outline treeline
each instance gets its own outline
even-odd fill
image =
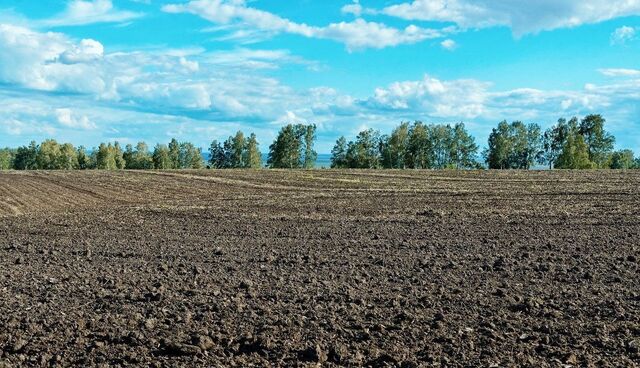
[[[372,129],[365,130],[359,133],[354,141],[347,142],[345,137],[340,137],[333,148],[331,162],[333,168],[365,168],[372,169],[377,168],[400,169],[468,169],[481,167],[476,159],[478,148],[473,138],[467,131],[464,124],[448,125],[427,125],[421,122],[416,122],[412,124],[403,123],[394,129],[390,135],[381,135],[379,131]]]
[[[560,118],[557,123],[542,133],[540,126],[536,124],[525,125],[521,122],[514,122],[510,124],[504,121],[492,130],[488,142],[488,147],[484,154],[487,165],[490,169],[528,169],[535,164],[545,165],[552,169],[625,169],[640,168],[640,158],[634,160],[634,153],[630,150],[614,151],[615,137],[605,130],[606,120],[600,115],[589,115],[580,121],[574,117],[568,121]]]
[[[491,131],[486,149],[479,158],[479,148],[463,123],[453,125],[447,124],[402,123],[387,135],[373,129],[362,130],[351,142],[340,136],[332,150],[331,168],[392,169],[527,169],[543,164],[551,169],[640,169],[640,158],[635,158],[631,150],[614,151],[615,137],[605,130],[605,119],[600,115],[589,115],[582,119],[562,119],[544,132],[538,124],[525,124],[519,121],[510,123],[503,121]],[[61,144],[52,139],[39,144],[34,143],[15,149],[0,149],[0,170],[57,170],[92,169],[111,170],[126,169],[137,170],[200,169],[204,168],[223,169],[247,168],[256,169],[263,167],[262,156],[255,133],[246,136],[241,130],[223,142],[213,141],[209,147],[210,159],[205,163],[201,149],[188,142],[179,142],[174,138],[167,144],[159,144],[151,151],[145,142],[123,147],[117,142],[103,143],[90,151],[81,146],[76,148],[70,143]],[[316,138],[316,125],[290,124],[283,127],[270,147],[266,167],[291,169],[314,168],[317,156],[314,146]]]
[[[69,143],[60,144],[54,140],[47,140],[38,145],[35,141],[27,145],[14,150],[10,149],[0,149],[0,169],[31,170],[87,170],[91,169],[110,170],[130,169],[134,170],[149,169],[199,169],[205,167],[201,150],[188,142],[182,142],[172,139],[168,145],[162,144],[156,145],[152,153],[145,142],[140,142],[134,147],[130,144],[123,147],[117,142],[102,143],[89,153],[84,146],[76,147]]]
[[[51,139],[38,144],[34,141],[28,145],[14,149],[0,149],[0,170],[88,170],[92,169],[105,170],[165,170],[213,168],[218,169],[245,168],[262,168],[262,157],[256,135],[252,133],[247,137],[240,131],[222,143],[214,140],[209,147],[210,159],[205,163],[202,150],[189,142],[179,142],[174,138],[167,144],[157,144],[151,152],[146,142],[139,142],[135,147],[129,143],[124,148],[117,142],[102,143],[96,148],[89,151],[83,146],[75,147],[70,143],[61,144]],[[270,147],[268,165],[272,168],[313,168],[318,154],[313,149],[316,138],[316,125],[298,125],[283,126],[274,142]]]
[[[483,151],[484,165],[478,160],[478,148],[473,137],[469,134],[462,123],[454,125],[426,125],[422,122],[402,123],[392,131],[390,135],[381,135],[379,131],[371,129],[360,132],[354,141],[348,142],[343,136],[338,139],[332,151],[331,164],[332,168],[376,168],[399,169],[472,169],[476,168],[503,169],[529,169],[536,165],[545,165],[552,169],[640,169],[640,158],[634,158],[634,153],[630,150],[614,151],[615,138],[604,129],[605,119],[600,115],[589,115],[580,121],[575,117],[569,120],[561,119],[555,125],[543,132],[538,124],[525,124],[518,121],[510,123],[504,121],[491,131],[488,141],[488,147]]]

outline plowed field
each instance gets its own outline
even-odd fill
[[[420,171],[227,171],[133,172],[33,172],[0,174],[0,367],[43,366],[174,366],[197,367],[257,366],[492,367],[524,366],[533,367],[631,367],[640,365],[640,172],[442,172]]]

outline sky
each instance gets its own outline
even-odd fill
[[[359,131],[371,127],[386,133],[401,122],[418,120],[428,123],[465,123],[482,148],[491,130],[501,120],[537,123],[546,129],[559,119],[599,112],[607,119],[607,129],[617,137],[617,148],[630,148],[640,153],[640,0],[368,0],[0,0],[0,146],[14,147],[49,138],[91,147],[108,140],[134,144],[142,139],[151,145],[171,140],[190,141],[206,149],[213,139],[222,140],[240,130],[256,133],[265,153],[278,131],[286,123],[315,123],[318,128],[317,152],[327,153],[341,134],[352,140]]]

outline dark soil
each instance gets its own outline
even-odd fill
[[[640,365],[640,182],[639,172],[548,172],[266,171],[0,173],[0,367],[37,366],[321,366],[583,367],[630,367]]]

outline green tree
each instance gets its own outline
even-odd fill
[[[31,141],[29,146],[23,146],[18,148],[15,155],[14,160],[14,168],[17,170],[38,170],[38,164],[37,160],[39,147],[35,141]]]
[[[5,149],[0,149],[0,170],[9,170],[13,168],[14,154],[12,150],[8,148],[3,148]]]
[[[211,144],[209,149],[210,155],[209,163],[211,168],[216,169],[224,169],[230,167],[229,158],[227,154],[221,143],[216,140],[214,140]]]
[[[286,168],[290,169],[302,167],[301,159],[302,137],[299,130],[293,124],[288,124],[281,129],[275,140],[269,148],[268,165],[272,168]]]
[[[169,148],[163,144],[157,144],[154,149],[152,157],[154,166],[155,169],[162,170],[168,170],[174,168],[173,163],[171,159]]]
[[[571,169],[575,170],[592,169],[597,166],[589,159],[588,147],[582,135],[577,133],[573,133],[568,136],[562,151],[556,163],[556,168],[561,169]]]
[[[406,166],[410,134],[409,133],[409,123],[403,122],[393,130],[390,136],[384,140],[384,144],[382,156],[382,164],[384,168],[399,169],[404,169]]]
[[[409,168],[418,169],[424,169],[431,168],[434,160],[432,142],[430,138],[430,128],[421,122],[416,121],[410,128],[409,133],[408,146],[406,158],[407,163],[406,163]]]
[[[331,160],[331,168],[335,168],[340,169],[348,167],[347,162],[347,142],[345,137],[341,136],[336,142],[336,143],[332,150],[331,155],[332,153]]]
[[[315,167],[315,163],[317,159],[317,153],[314,149],[314,145],[317,137],[316,132],[317,128],[315,124],[311,124],[306,126],[299,126],[299,130],[300,129],[304,131],[304,162],[303,167],[307,169],[311,169]]]
[[[451,164],[453,164],[456,169],[460,169],[475,168],[477,165],[476,156],[479,149],[475,142],[475,139],[467,131],[464,123],[459,123],[454,126],[453,131],[453,137],[451,147],[451,152],[450,156],[452,160]]]
[[[241,168],[245,166],[243,160],[244,152],[246,143],[245,140],[244,135],[242,131],[238,131],[234,137],[229,137],[231,149],[230,154],[230,166],[233,168]]]
[[[132,145],[128,144],[125,149],[123,156],[126,163],[126,168],[133,170],[148,170],[154,168],[154,162],[152,154],[149,151],[148,145],[142,141],[136,144],[135,151]]]
[[[623,150],[614,152],[611,156],[610,165],[608,166],[612,169],[631,169],[635,168],[634,154],[633,151],[626,149],[628,150]]]
[[[252,133],[246,141],[245,151],[243,155],[244,167],[252,169],[258,169],[262,167],[262,155],[259,149],[259,144],[256,135]]]
[[[200,148],[196,148],[192,143],[188,142],[184,142],[180,144],[179,157],[179,164],[178,168],[185,169],[200,169],[204,168],[204,161],[202,156],[202,152]]]
[[[596,164],[598,168],[602,168],[606,167],[610,159],[610,156],[613,151],[615,140],[613,136],[604,130],[604,125],[606,121],[600,114],[593,114],[585,117],[581,122],[579,128],[579,132],[584,138],[584,140],[588,147],[589,159]]]
[[[360,132],[356,138],[355,142],[349,142],[347,149],[346,161],[349,168],[373,169],[380,167],[380,146],[381,139],[380,134],[377,130],[369,129]]]
[[[60,169],[59,164],[60,146],[55,140],[49,139],[41,143],[37,153],[37,163],[38,169],[45,170],[56,170]]]
[[[116,163],[115,150],[111,143],[107,144],[105,143],[101,143],[98,148],[96,159],[97,163],[96,166],[98,170],[115,170],[118,168]]]
[[[75,147],[70,143],[65,143],[60,147],[60,151],[57,160],[57,168],[61,170],[75,170],[79,168],[78,156]]]
[[[171,163],[171,169],[180,169],[181,167],[180,156],[180,144],[174,137],[170,142],[168,146],[170,163]]]
[[[94,168],[91,162],[90,156],[88,155],[85,147],[83,146],[79,146],[76,151],[77,160],[78,164],[78,169],[83,170],[91,169]]]

